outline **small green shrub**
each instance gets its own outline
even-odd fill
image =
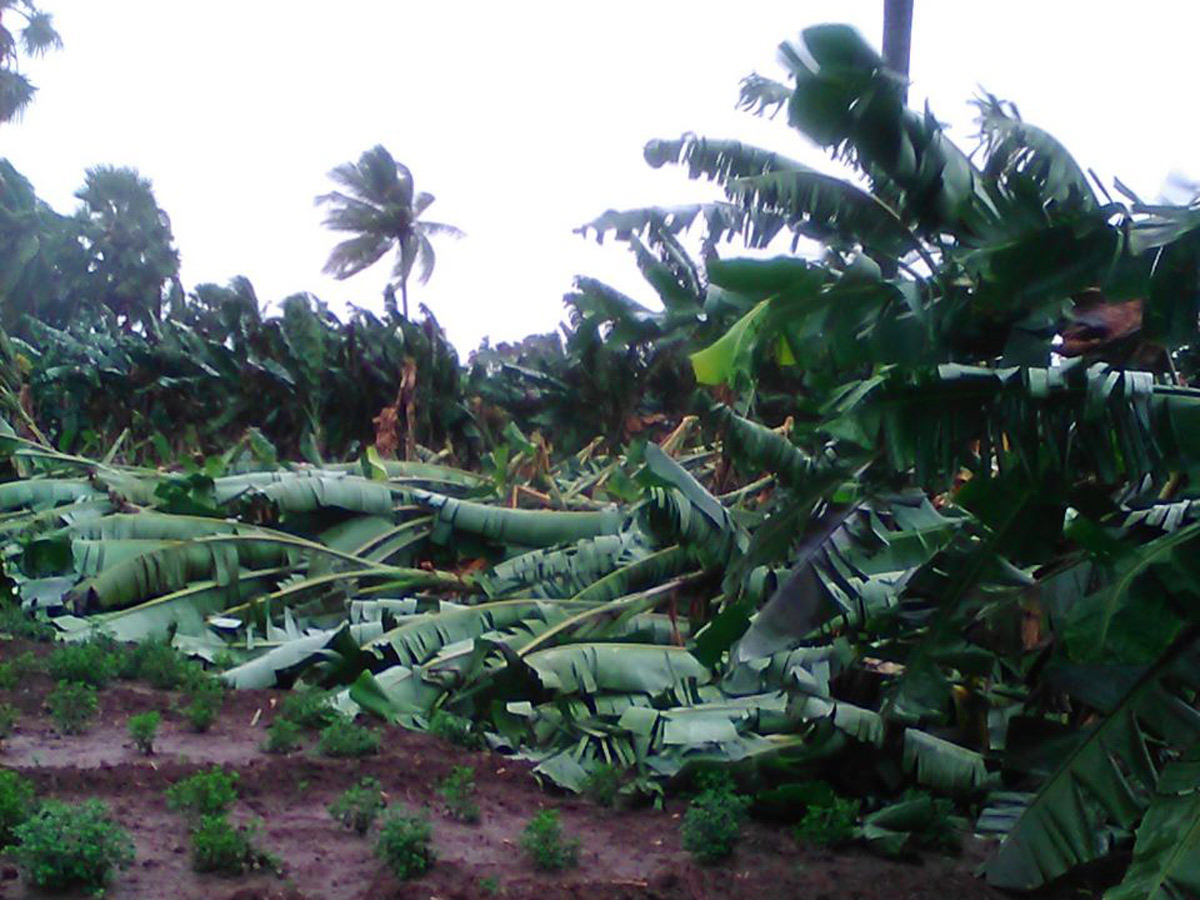
[[[24,652],[15,657],[0,664],[0,689],[11,690],[15,688],[30,674],[37,669],[37,661],[32,653]]]
[[[218,704],[208,699],[195,698],[183,710],[183,714],[192,730],[198,733],[204,733],[210,730],[217,717],[219,709]]]
[[[266,730],[267,737],[262,746],[263,750],[269,753],[284,754],[300,748],[301,727],[288,719],[277,718]]]
[[[192,817],[209,816],[224,813],[237,799],[236,785],[238,778],[237,772],[227,772],[215,766],[207,772],[199,772],[172,785],[166,792],[167,805],[171,809]]]
[[[431,735],[441,738],[466,749],[480,749],[484,743],[482,736],[474,731],[472,722],[468,719],[440,708],[432,716],[429,722],[428,731]]]
[[[119,657],[112,649],[112,642],[106,639],[92,639],[85,642],[63,645],[55,649],[47,658],[48,673],[56,680],[87,684],[97,688],[105,688],[116,676],[119,669]]]
[[[582,790],[585,795],[599,806],[610,807],[615,805],[622,783],[623,773],[621,769],[610,764],[599,764],[592,769],[582,782]]]
[[[397,812],[387,817],[382,825],[376,847],[376,855],[381,858],[393,875],[399,880],[406,880],[426,872],[433,864],[436,857],[431,841],[433,829],[426,818],[418,816],[407,816]]]
[[[548,871],[555,871],[575,867],[578,863],[579,840],[566,838],[563,834],[557,810],[542,810],[527,823],[521,838],[521,845],[537,869]]]
[[[6,703],[0,703],[0,740],[11,735],[19,718],[19,711],[12,704]]]
[[[714,863],[729,856],[740,838],[749,800],[738,795],[732,780],[720,775],[711,775],[701,780],[701,790],[691,801],[680,829],[683,848],[693,854],[699,862],[706,864]]]
[[[26,822],[35,810],[35,791],[32,783],[11,769],[0,769],[0,850],[12,844],[16,827]]]
[[[482,877],[478,882],[478,886],[485,895],[492,896],[497,895],[501,890],[499,879],[493,876]]]
[[[215,721],[224,700],[224,687],[220,681],[201,672],[199,677],[192,679],[185,687],[185,692],[188,702],[182,711],[192,729],[199,733],[207,732]]]
[[[17,670],[16,659],[0,662],[0,690],[12,690],[20,683],[21,677]]]
[[[453,768],[450,774],[442,781],[437,790],[443,801],[450,817],[465,823],[474,824],[480,820],[480,810],[474,798],[475,790],[475,770],[471,767],[462,766]]]
[[[380,782],[372,778],[364,778],[359,785],[351,787],[341,794],[328,808],[330,815],[345,827],[362,836],[367,833],[386,804]]]
[[[161,720],[160,712],[152,711],[138,715],[131,716],[128,721],[128,729],[130,736],[140,751],[146,755],[151,755],[153,751],[153,746]]]
[[[257,869],[268,868],[279,871],[279,861],[256,846],[257,829],[256,825],[233,826],[224,814],[203,815],[191,836],[192,852],[192,864],[194,871],[202,873],[210,872],[233,876]]]
[[[358,725],[346,718],[342,718],[327,726],[321,731],[318,749],[322,755],[335,758],[359,758],[376,754],[379,749],[380,739],[378,733],[368,728]]]
[[[49,642],[54,640],[57,630],[47,622],[32,615],[24,610],[18,603],[5,603],[0,606],[0,633],[9,635],[15,638],[22,638],[42,642]]]
[[[36,887],[52,891],[61,891],[77,887],[97,891],[105,886],[114,867],[128,868],[134,857],[134,846],[127,832],[113,822],[104,803],[93,799],[80,804],[67,804],[52,800],[45,801],[38,811],[15,829],[16,844],[14,854],[30,883]]]
[[[188,661],[168,640],[146,640],[127,650],[123,655],[121,677],[142,680],[159,689],[170,690],[181,687],[200,667]]]
[[[93,719],[98,711],[98,702],[95,689],[92,685],[77,682],[61,681],[47,696],[46,703],[57,728],[64,734],[82,734],[89,730]]]
[[[844,845],[854,839],[855,824],[858,817],[860,801],[843,798],[831,794],[829,797],[818,802],[809,803],[803,816],[793,829],[794,836],[798,840],[812,845],[832,848]]]
[[[306,730],[320,730],[340,719],[341,715],[330,705],[331,693],[313,688],[293,691],[285,698],[280,706],[277,718],[283,718]]]

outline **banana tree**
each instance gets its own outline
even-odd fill
[[[1197,337],[1195,221],[1190,210],[1114,202],[1050,135],[1020,119],[1014,107],[986,95],[980,102],[981,148],[970,155],[951,145],[935,119],[905,110],[902,87],[871,48],[848,28],[823,25],[780,49],[793,83],[787,94],[760,79],[747,83],[743,101],[750,108],[786,105],[790,125],[859,170],[866,187],[833,179],[762,150],[690,137],[648,145],[648,159],[684,163],[694,176],[715,179],[748,216],[776,216],[829,249],[822,262],[745,263],[737,285],[761,300],[721,339],[693,357],[698,381],[753,394],[763,360],[790,366],[821,394],[819,417],[796,433],[809,459],[860,460],[854,496],[839,505],[836,487],[816,501],[797,495],[803,519],[777,512],[788,525],[795,569],[773,599],[746,626],[735,654],[809,644],[821,634],[831,600],[854,626],[883,627],[860,652],[888,663],[880,713],[895,725],[956,726],[959,746],[977,752],[1008,790],[996,792],[980,824],[1005,836],[986,873],[998,887],[1033,889],[1106,852],[1105,827],[1131,828],[1141,819],[1164,768],[1197,743],[1194,672],[1197,614],[1188,558],[1196,536],[1185,516],[1198,449],[1190,436],[1200,393],[1179,383],[1175,361]],[[845,528],[899,483],[917,489],[946,511],[964,514],[936,553],[937,563],[879,583],[838,560],[849,536]],[[1130,879],[1171,879],[1179,845],[1150,833],[1167,823],[1157,811],[1139,833],[1139,862]],[[814,469],[781,451],[774,466],[802,484]],[[1064,701],[1099,723],[1080,731],[1053,712]],[[1169,534],[1143,527],[1159,504],[1175,508]],[[1133,327],[1105,332],[1106,309],[1137,316]],[[1112,788],[1117,765],[1138,767],[1136,783]],[[1106,695],[1090,691],[1080,667],[1115,685]],[[1030,754],[1047,731],[1059,736],[1033,764]],[[708,278],[719,283],[732,263],[711,261]],[[1095,339],[1070,341],[1086,323]],[[1114,678],[1133,666],[1134,680]]]

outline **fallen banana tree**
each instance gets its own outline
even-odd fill
[[[732,612],[759,604],[774,587],[777,573],[765,564],[732,581],[728,573],[746,554],[763,504],[747,493],[729,507],[704,487],[718,467],[713,447],[679,448],[681,462],[651,444],[638,457],[592,460],[594,471],[618,471],[640,491],[633,503],[598,503],[597,480],[572,509],[515,509],[503,505],[484,479],[463,471],[399,463],[247,470],[245,458],[223,460],[227,475],[169,475],[90,462],[10,439],[10,459],[25,477],[0,486],[6,568],[28,610],[48,618],[71,641],[101,632],[124,641],[164,639],[208,660],[236,659],[223,678],[237,687],[289,686],[298,680],[342,689],[341,703],[422,729],[440,709],[469,718],[494,747],[533,758],[545,779],[575,791],[601,763],[635,773],[630,791],[655,791],[690,766],[759,761],[776,757],[816,765],[850,741],[881,748],[890,737],[878,711],[833,697],[832,681],[857,661],[852,643],[821,636],[816,647],[743,639],[722,627]],[[873,573],[879,604],[946,542],[923,535],[959,525],[913,495],[871,510],[875,522],[888,521],[887,540],[863,554],[896,553],[909,540],[901,568]],[[970,792],[982,782],[982,758],[959,746],[898,736],[917,779]],[[778,434],[759,428],[778,453]]]

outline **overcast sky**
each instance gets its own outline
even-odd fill
[[[412,301],[428,303],[464,355],[488,334],[496,341],[554,329],[563,316],[562,298],[576,273],[598,277],[654,305],[621,244],[587,242],[571,230],[607,210],[714,198],[713,187],[643,163],[644,141],[688,132],[752,142],[813,162],[821,157],[781,121],[761,120],[734,110],[740,78],[753,71],[782,79],[774,48],[809,24],[845,20],[879,43],[883,0],[736,0],[642,0],[414,3],[409,0],[342,0],[338,4],[277,0],[38,0],[55,17],[66,47],[26,69],[41,90],[22,122],[0,127],[0,149],[57,210],[72,211],[85,168],[101,163],[133,166],[153,181],[158,202],[171,216],[187,286],[246,274],[267,302],[307,289],[339,309],[347,302],[376,309],[391,269],[384,263],[346,282],[334,282],[319,271],[337,237],[322,227],[313,196],[330,189],[326,171],[380,142],[412,169],[417,187],[438,197],[426,217],[462,227],[465,240],[438,242],[438,266],[429,285],[411,287]],[[1083,164],[1154,197],[1171,171],[1200,175],[1200,119],[1194,114],[1194,42],[1200,26],[1200,5],[1165,0],[1125,3],[915,0],[911,102],[928,102],[962,141],[970,132],[969,100],[980,86],[1018,103],[1025,118],[1056,133]]]

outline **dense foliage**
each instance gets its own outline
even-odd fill
[[[854,31],[823,25],[780,49],[791,83],[747,78],[741,100],[751,112],[785,110],[789,124],[857,170],[858,180],[841,180],[769,151],[692,135],[647,144],[646,159],[722,185],[724,202],[608,212],[581,230],[628,244],[663,307],[653,311],[593,280],[579,278],[563,333],[479,350],[462,369],[433,322],[355,312],[345,324],[307,295],[264,313],[247,282],[176,291],[165,254],[133,295],[62,287],[63,262],[95,245],[53,236],[95,218],[87,204],[71,222],[49,211],[11,168],[0,172],[0,227],[38,236],[33,252],[0,257],[0,298],[11,337],[4,366],[9,481],[0,485],[4,568],[26,606],[72,642],[100,631],[122,641],[164,640],[207,663],[233,662],[221,677],[232,687],[306,686],[331,692],[297,694],[327,728],[342,715],[374,715],[534,759],[541,779],[578,792],[615,770],[622,796],[654,798],[711,767],[736,773],[741,791],[701,792],[691,831],[719,830],[721,851],[733,848],[742,807],[797,822],[811,840],[855,838],[894,856],[925,846],[956,807],[1004,838],[985,870],[995,886],[1032,890],[1132,841],[1134,864],[1110,897],[1166,897],[1200,891],[1199,632],[1195,584],[1200,391],[1189,387],[1200,302],[1200,207],[1147,205],[1123,189],[1114,201],[1054,139],[993,97],[979,100],[981,144],[971,155],[950,143],[935,118],[906,109],[903,85]],[[428,824],[396,817],[382,830],[380,850],[403,877],[427,865]],[[756,249],[815,239],[822,256],[721,256],[733,237]],[[54,320],[61,303],[83,303],[87,313]]]

